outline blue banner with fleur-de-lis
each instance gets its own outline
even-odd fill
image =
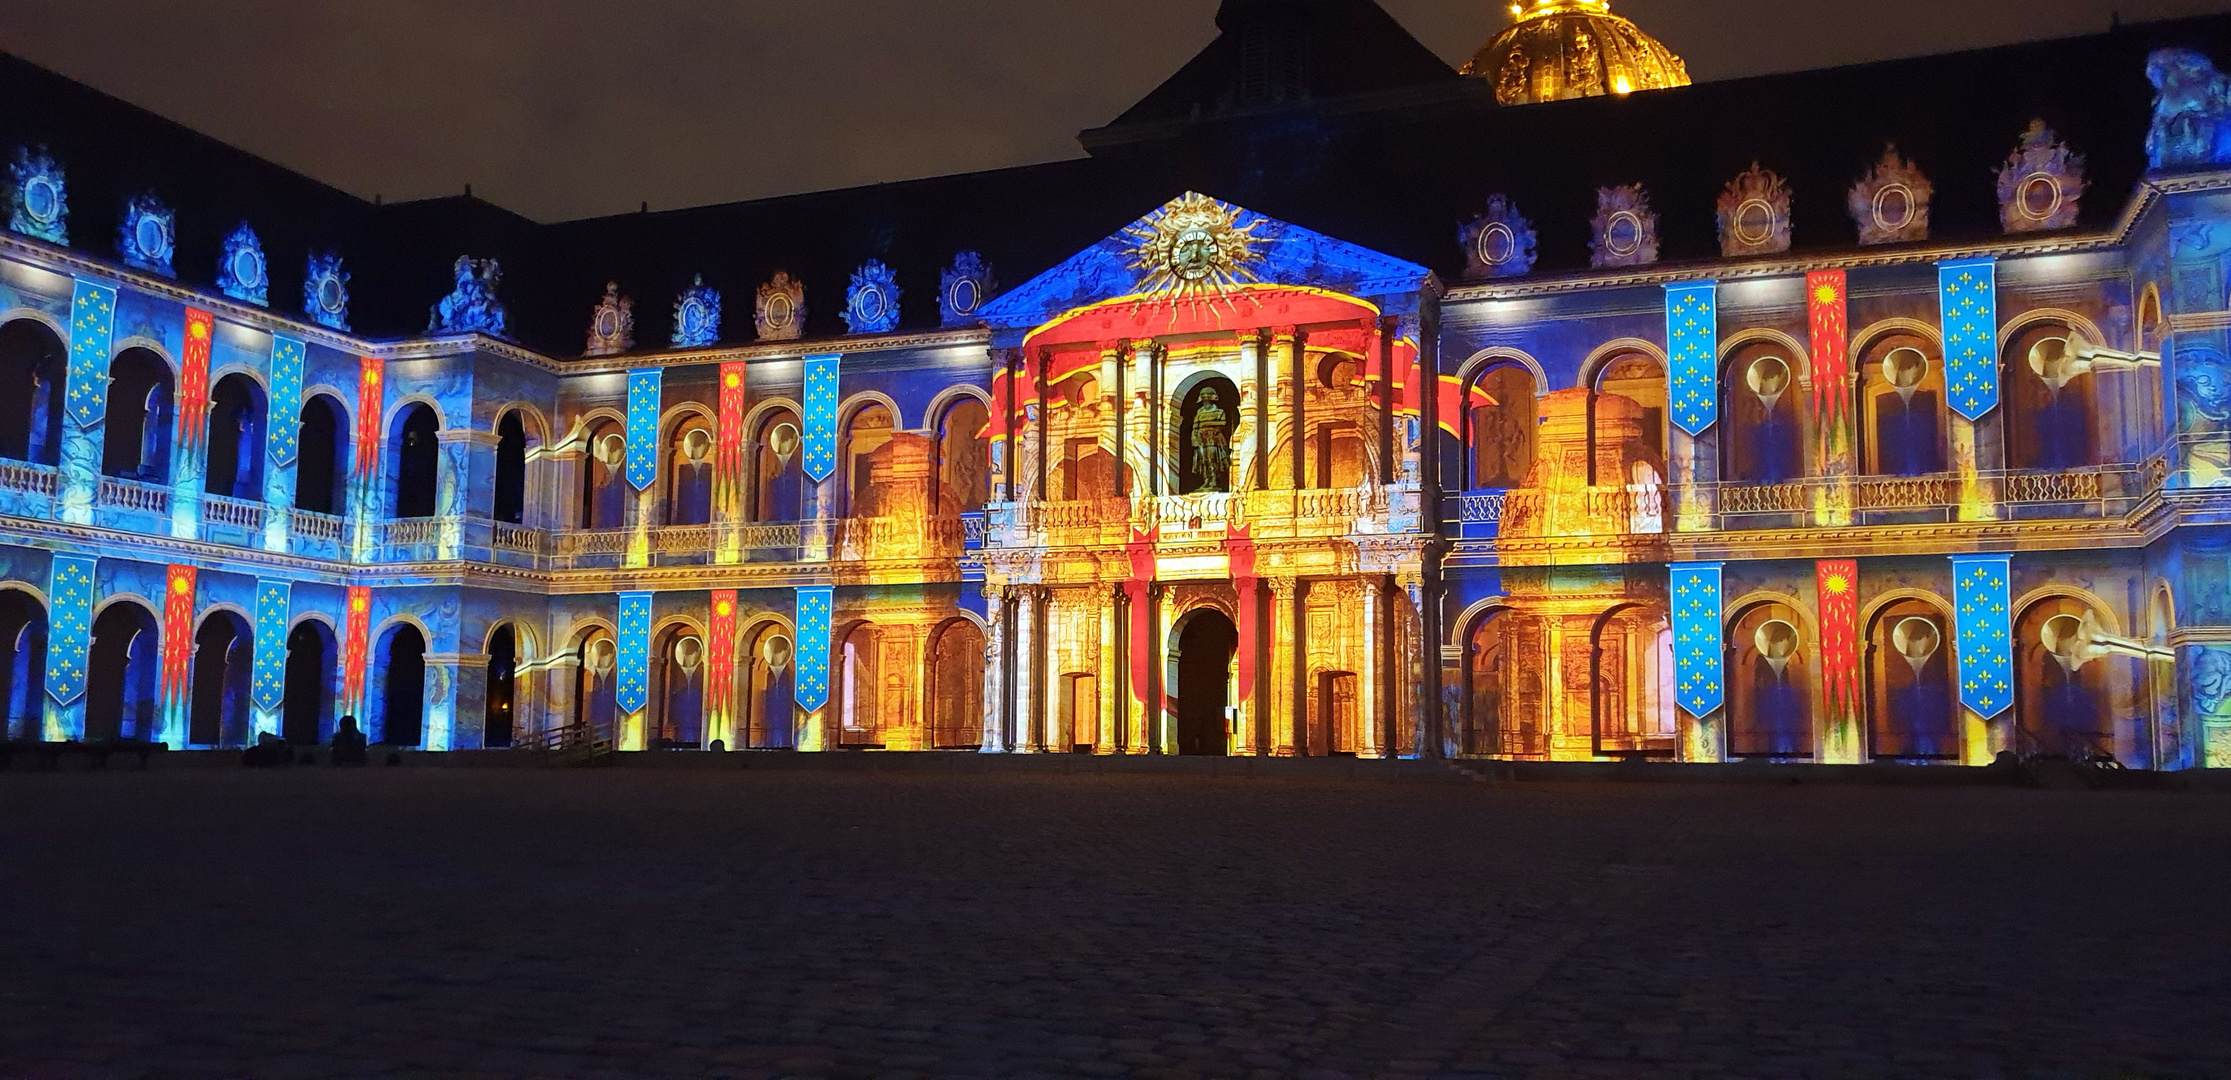
[[[663,369],[642,369],[628,372],[628,385],[626,480],[638,491],[645,490],[656,481],[658,454],[658,428],[660,417]]]
[[[291,581],[257,581],[252,674],[252,701],[260,709],[275,711],[282,707],[285,685],[286,650],[291,603]]]
[[[1994,258],[1981,258],[1938,263],[1940,286],[1940,312],[1946,384],[1951,407],[1968,420],[1976,420],[2000,404],[2000,388],[1997,357],[1998,325]]]
[[[96,558],[55,554],[50,573],[45,689],[55,701],[66,706],[83,694],[86,688],[97,565]]]
[[[834,591],[830,586],[802,587],[797,590],[795,611],[796,643],[794,654],[796,703],[807,710],[821,709],[830,698],[831,625]]]
[[[816,481],[826,480],[836,465],[837,417],[839,406],[839,369],[841,357],[837,355],[817,355],[804,358],[804,420],[806,429],[803,436],[802,463],[805,474]]]
[[[1955,588],[1956,652],[1961,702],[1984,720],[2001,714],[2012,703],[2013,687],[2010,575],[2010,556],[2004,555],[1951,556]]]
[[[615,687],[615,703],[622,712],[635,713],[646,709],[648,701],[648,678],[653,594],[646,592],[619,593],[617,677]]]
[[[282,467],[294,461],[298,448],[298,422],[301,411],[305,355],[305,343],[283,336],[275,336],[269,368],[270,398],[266,428],[271,462]]]
[[[117,292],[115,288],[77,279],[74,284],[66,385],[66,409],[81,427],[98,423],[105,417],[107,386]]]
[[[1669,569],[1678,704],[1693,716],[1703,717],[1724,706],[1725,696],[1722,593],[1722,564],[1716,563],[1673,564]]]
[[[1670,370],[1670,410],[1673,421],[1690,435],[1699,435],[1716,423],[1718,407],[1716,281],[1666,287],[1667,348]]]

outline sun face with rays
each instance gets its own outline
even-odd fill
[[[1831,572],[1822,584],[1830,595],[1840,596],[1850,591],[1851,585],[1843,574],[1836,572]]]
[[[1838,291],[1834,285],[1826,284],[1817,285],[1814,291],[1814,298],[1817,303],[1823,305],[1834,304],[1839,298]]]
[[[1249,266],[1263,258],[1257,247],[1264,240],[1252,234],[1261,223],[1260,218],[1241,228],[1237,222],[1239,210],[1197,193],[1189,193],[1167,204],[1143,223],[1126,229],[1133,242],[1129,267],[1145,272],[1138,288],[1144,293],[1159,294],[1173,302],[1200,301],[1223,296],[1231,287],[1255,280]]]

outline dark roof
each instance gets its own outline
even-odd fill
[[[1994,174],[2031,118],[2043,118],[2090,161],[2083,224],[2111,222],[2142,173],[2152,91],[2143,73],[2146,53],[2169,44],[2231,57],[2231,15],[2132,25],[2099,35],[1606,98],[1503,108],[1476,79],[1428,78],[1391,43],[1386,71],[1358,73],[1357,93],[1318,93],[1227,111],[1162,108],[1229,82],[1243,57],[1213,44],[1118,123],[1088,134],[1093,157],[1059,163],[682,210],[538,225],[469,196],[375,207],[15,59],[0,62],[1,138],[51,145],[70,170],[74,247],[108,257],[123,197],[152,186],[181,209],[181,279],[208,287],[220,235],[245,216],[259,227],[273,262],[275,309],[298,311],[301,258],[312,246],[342,249],[355,275],[357,329],[377,337],[421,332],[459,254],[501,257],[514,332],[525,344],[563,357],[579,353],[591,309],[610,279],[637,300],[637,337],[646,351],[664,344],[673,297],[698,273],[724,294],[725,340],[750,341],[754,290],[779,268],[806,282],[810,336],[843,334],[839,313],[850,272],[872,257],[892,265],[904,290],[903,327],[935,327],[937,275],[959,249],[981,250],[1007,286],[1021,283],[1185,190],[1196,190],[1459,277],[1464,265],[1455,234],[1497,192],[1508,194],[1538,227],[1541,272],[1583,269],[1598,185],[1644,182],[1659,213],[1665,261],[1716,258],[1713,209],[1721,186],[1755,160],[1791,181],[1798,249],[1840,248],[1856,242],[1843,194],[1891,140],[1934,180],[1933,233],[1939,239],[1998,235]],[[1310,0],[1320,19],[1353,19],[1398,28],[1366,0]],[[1229,0],[1227,16],[1251,5],[1274,0]]]
[[[1199,118],[1260,107],[1334,98],[1400,87],[1453,81],[1460,77],[1372,0],[1225,0],[1216,19],[1221,33],[1186,65],[1114,121],[1111,128],[1144,122]]]

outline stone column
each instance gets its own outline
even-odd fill
[[[1392,635],[1397,645],[1400,684],[1408,701],[1394,713],[1397,724],[1407,717],[1412,725],[1411,739],[1418,757],[1438,757],[1446,755],[1437,689],[1428,672],[1436,664],[1428,660],[1428,653],[1437,643],[1431,638],[1423,576],[1420,570],[1402,570],[1397,575],[1401,601],[1409,605],[1406,615],[1415,619],[1416,637],[1406,655],[1399,647],[1401,634]]]
[[[1358,674],[1359,713],[1357,751],[1359,757],[1378,758],[1389,756],[1390,750],[1385,744],[1387,681],[1391,666],[1391,636],[1388,632],[1388,611],[1384,595],[1385,583],[1378,575],[1368,575],[1363,579],[1361,620],[1364,630],[1364,653]]]
[[[1273,468],[1283,465],[1285,486],[1298,490],[1308,487],[1306,441],[1306,391],[1308,380],[1305,370],[1305,341],[1294,326],[1278,326],[1270,331],[1269,351],[1276,364],[1282,368],[1283,408],[1272,407],[1273,430],[1268,437],[1274,448],[1282,433],[1288,449],[1285,461],[1274,463]]]
[[[1008,641],[1007,621],[1009,614],[1005,587],[987,584],[981,589],[985,602],[986,626],[982,699],[983,713],[980,753],[1004,753],[1009,749],[1004,722],[1008,663],[1006,648]]]
[[[1099,650],[1096,684],[1096,723],[1094,753],[1111,754],[1119,752],[1117,719],[1119,694],[1124,692],[1119,685],[1124,673],[1119,664],[1117,610],[1121,587],[1103,586],[1095,590],[1098,597],[1096,614],[1099,628]]]
[[[1128,459],[1125,444],[1124,397],[1122,385],[1124,370],[1122,341],[1108,341],[1100,344],[1100,362],[1097,380],[1105,423],[1101,436],[1111,457],[1111,486],[1108,495],[1125,495],[1125,465]]]
[[[1155,684],[1149,691],[1155,702],[1152,708],[1153,729],[1149,736],[1151,752],[1169,754],[1176,752],[1177,717],[1173,709],[1172,695],[1167,684],[1167,643],[1171,641],[1176,616],[1174,595],[1170,590],[1158,587],[1155,596],[1154,637],[1157,647],[1154,668]]]
[[[1024,585],[1013,588],[1014,628],[1014,664],[1013,753],[1035,753],[1043,750],[1038,741],[1041,730],[1039,723],[1041,653],[1040,604],[1036,586]]]
[[[1267,694],[1269,703],[1266,710],[1271,756],[1293,757],[1305,750],[1306,733],[1299,715],[1306,699],[1302,691],[1302,616],[1300,584],[1294,577],[1275,577],[1264,579],[1271,596],[1267,636],[1270,648]]]
[[[1158,479],[1163,452],[1158,440],[1159,432],[1157,390],[1157,347],[1151,339],[1139,339],[1132,344],[1125,382],[1124,436],[1129,444],[1127,460],[1132,471],[1131,493],[1134,499],[1150,499],[1161,492]]]
[[[1237,381],[1239,394],[1238,415],[1233,417],[1233,461],[1243,472],[1246,481],[1232,484],[1234,494],[1262,488],[1266,479],[1266,456],[1271,437],[1265,422],[1268,413],[1266,396],[1268,392],[1267,367],[1258,336],[1243,331],[1237,340],[1239,359],[1235,366],[1241,374]]]

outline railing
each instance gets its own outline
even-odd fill
[[[1495,523],[1503,520],[1508,494],[1504,491],[1468,493],[1459,497],[1459,520],[1468,523]]]
[[[1479,513],[1495,512],[1502,537],[1654,535],[1666,532],[1663,489],[1654,485],[1580,487],[1575,489],[1522,489],[1464,498],[1494,499],[1499,502],[1480,506]]]
[[[15,461],[0,461],[0,490],[53,497],[59,489],[59,471],[51,466]]]
[[[605,530],[566,530],[556,534],[556,553],[562,557],[572,557],[625,554],[633,530],[621,529]]]
[[[499,550],[538,555],[543,549],[544,535],[541,530],[518,524],[499,522],[494,525],[491,545]]]
[[[158,516],[168,516],[171,511],[171,490],[166,487],[115,477],[102,477],[96,501],[104,507],[146,513]]]
[[[2158,466],[2124,464],[2079,470],[1983,472],[1966,478],[1956,474],[1903,477],[1811,478],[1775,484],[1705,484],[1685,489],[1693,509],[1728,517],[1822,513],[1875,513],[1952,515],[1964,509],[1985,517],[1992,506],[2026,509],[2065,507],[2071,516],[2105,516],[2124,511],[2160,481]]]
[[[258,534],[264,529],[266,509],[262,504],[222,496],[204,495],[201,514],[203,524],[231,528]]]
[[[739,546],[746,550],[774,550],[799,548],[804,542],[804,525],[796,522],[751,524],[738,527]]]
[[[713,546],[714,531],[712,525],[674,525],[654,527],[648,530],[649,551],[663,555],[689,555],[710,553]]]
[[[1233,497],[1230,493],[1204,492],[1191,494],[1158,496],[1150,502],[1150,522],[1171,529],[1183,529],[1206,526],[1210,522],[1220,523],[1230,521]]]
[[[292,510],[291,515],[291,532],[297,537],[309,540],[339,543],[342,537],[346,520],[339,516],[303,510]]]
[[[392,546],[413,546],[439,543],[444,535],[444,526],[454,523],[441,518],[405,518],[382,523],[380,531],[381,544]]]
[[[974,550],[982,548],[985,544],[987,533],[987,516],[982,512],[971,512],[960,515],[963,531],[963,544],[965,549]]]

